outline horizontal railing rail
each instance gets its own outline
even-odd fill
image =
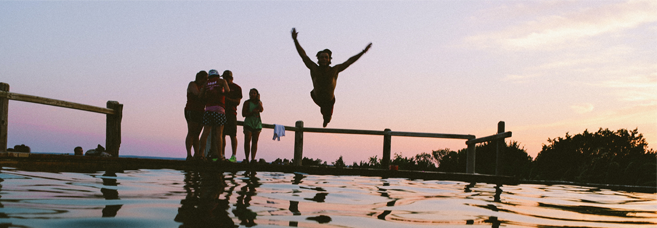
[[[72,102],[54,99],[36,96],[10,92],[0,91],[0,98],[6,98],[12,100],[34,103],[55,106],[86,111],[99,113],[112,115],[115,114],[114,110],[110,109]]]
[[[297,121],[295,126],[284,126],[285,131],[295,131],[294,165],[302,165],[303,151],[303,135],[305,132],[316,133],[354,134],[365,135],[376,135],[384,137],[383,148],[383,155],[381,161],[382,167],[386,167],[390,164],[391,142],[391,136],[410,137],[441,138],[442,139],[465,139],[468,147],[467,152],[466,173],[475,173],[475,149],[477,143],[492,141],[502,141],[506,138],[511,136],[512,132],[504,132],[489,136],[478,138],[476,136],[468,134],[455,134],[433,133],[391,131],[389,128],[382,131],[370,130],[344,129],[320,128],[307,128],[303,127],[303,121]],[[502,150],[498,145],[497,154],[498,157],[497,162],[496,174],[500,174],[499,167]],[[274,129],[276,125],[262,123],[263,128]],[[498,123],[498,131],[503,131],[504,126],[504,122]],[[244,121],[237,121],[238,125],[243,126]]]
[[[8,114],[8,101],[12,100],[33,103],[73,109],[104,114],[106,115],[106,151],[114,156],[118,156],[121,142],[121,125],[123,105],[115,101],[107,101],[107,108],[106,108],[83,104],[61,100],[24,94],[9,92],[9,84],[0,82],[0,152],[7,152]]]
[[[455,139],[463,139],[470,140],[477,138],[473,135],[452,134],[436,133],[430,133],[408,132],[392,131],[389,133],[393,136],[418,137],[436,138]],[[351,134],[374,135],[379,135],[383,136],[386,134],[385,131],[368,130],[348,129],[319,128],[303,128],[303,132],[322,133]],[[274,128],[274,124],[268,124],[262,123],[263,128],[272,129]],[[285,130],[292,131],[296,131],[298,128],[291,126],[284,126]],[[237,121],[238,125],[242,126],[244,121]]]

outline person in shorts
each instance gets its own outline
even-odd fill
[[[232,155],[229,159],[230,162],[236,162],[236,155],[238,143],[236,136],[237,126],[237,107],[240,103],[242,98],[242,91],[241,87],[233,82],[233,73],[229,70],[225,70],[222,75],[223,79],[227,82],[230,92],[226,94],[225,102],[226,106],[225,116],[226,115],[227,122],[224,126],[223,136],[224,144],[222,148],[225,154],[225,148],[227,143],[226,136],[229,136],[231,143]]]
[[[293,28],[291,34],[297,51],[305,65],[310,70],[310,74],[313,84],[313,89],[310,93],[311,97],[316,104],[320,107],[320,111],[323,117],[323,127],[326,127],[331,120],[335,101],[335,89],[337,84],[338,74],[354,63],[365,53],[371,48],[372,43],[370,43],[359,53],[351,57],[343,63],[334,66],[330,66],[332,57],[332,53],[329,49],[325,49],[317,53],[316,56],[318,60],[317,63],[313,62],[308,56],[297,40],[298,33],[295,28]]]
[[[223,136],[222,138],[224,124],[226,123],[225,108],[225,94],[231,91],[229,87],[228,88],[227,82],[219,77],[219,72],[213,69],[208,72],[209,76],[208,80],[200,92],[200,97],[206,99],[205,107],[205,111],[203,115],[203,131],[200,140],[200,151],[204,153],[208,137],[213,130],[216,129],[215,134],[213,134],[217,146],[210,152],[222,161],[224,157],[220,152],[223,147]],[[201,153],[200,159],[204,160],[206,159],[203,153]]]

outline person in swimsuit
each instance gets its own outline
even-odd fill
[[[297,51],[307,68],[310,69],[311,78],[313,83],[313,89],[310,94],[314,102],[318,105],[323,116],[323,127],[326,127],[332,117],[335,100],[334,93],[338,76],[338,74],[351,65],[370,49],[372,43],[368,44],[365,49],[358,54],[349,58],[348,60],[341,64],[331,67],[332,52],[328,49],[317,52],[318,63],[314,63],[308,56],[297,40],[298,33],[294,27],[291,33]]]
[[[207,142],[208,135],[215,129],[213,136],[216,141],[216,146],[211,153],[217,158],[224,161],[224,155],[220,153],[223,146],[223,126],[226,122],[225,109],[225,94],[230,92],[227,82],[219,77],[219,72],[213,69],[209,71],[209,78],[205,85],[200,91],[199,98],[206,98],[205,111],[203,115],[203,131],[200,140],[200,149],[199,151],[204,153]],[[201,152],[200,159],[205,160],[204,154]]]
[[[196,75],[196,79],[188,84],[187,93],[187,102],[184,111],[186,121],[188,127],[188,131],[185,142],[187,153],[187,160],[191,160],[192,156],[191,152],[192,146],[194,150],[194,156],[199,156],[199,136],[203,127],[203,116],[205,105],[205,101],[199,98],[200,91],[207,81],[208,73],[205,71],[199,71]]]
[[[244,137],[244,142],[245,162],[249,163],[249,154],[251,158],[251,162],[255,161],[257,150],[257,145],[260,133],[262,129],[262,123],[260,113],[264,110],[262,104],[260,100],[260,95],[257,89],[254,88],[249,91],[249,99],[244,102],[242,110],[242,114],[245,118],[243,126]]]

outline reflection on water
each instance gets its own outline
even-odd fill
[[[466,227],[608,227],[657,227],[657,194],[628,192],[568,185],[502,185],[448,181],[431,181],[352,176],[324,176],[299,173],[251,172],[222,172],[165,170],[136,170],[120,172],[78,173],[60,173],[32,172],[3,168],[0,173],[0,227],[274,227]]]
[[[115,186],[119,186],[117,181],[115,172],[107,171],[101,177],[104,186],[108,186],[107,188],[105,187],[101,188],[101,192],[106,200],[118,200],[119,196],[118,192]],[[122,204],[118,204],[114,205],[106,205],[102,212],[102,217],[115,217],[118,211],[122,206]]]
[[[214,172],[186,172],[184,180],[185,184],[184,188],[186,192],[185,198],[180,201],[181,205],[173,221],[182,222],[181,227],[195,227],[214,226],[221,225],[218,227],[234,227],[234,223],[227,210],[230,208],[229,203],[229,199],[230,195],[224,193],[227,186],[223,174]]]

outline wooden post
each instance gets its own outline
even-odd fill
[[[303,152],[303,131],[304,125],[303,121],[299,120],[300,121],[296,121],[295,126],[296,127],[295,134],[294,156],[294,165],[297,166],[302,166]]]
[[[0,152],[7,152],[8,127],[8,103],[9,99],[5,97],[0,97]],[[0,91],[9,92],[9,84],[5,83],[0,83]]]
[[[496,140],[496,168],[495,175],[502,175],[503,165],[503,159],[505,143],[504,139],[499,139],[501,140]],[[505,132],[505,122],[503,121],[499,121],[498,123],[498,127],[497,134]]]
[[[390,129],[385,129],[384,132],[383,152],[381,163],[383,169],[388,169],[390,164],[391,152],[391,138],[392,134]]]
[[[475,173],[475,169],[476,153],[476,143],[472,143],[466,142],[468,147],[467,150],[467,158],[466,169],[466,173]]]
[[[119,153],[119,150],[121,142],[121,124],[122,116],[123,104],[121,104],[116,101],[107,101],[107,108],[114,110],[114,115],[108,114],[106,116],[106,151],[114,157],[118,157]]]

